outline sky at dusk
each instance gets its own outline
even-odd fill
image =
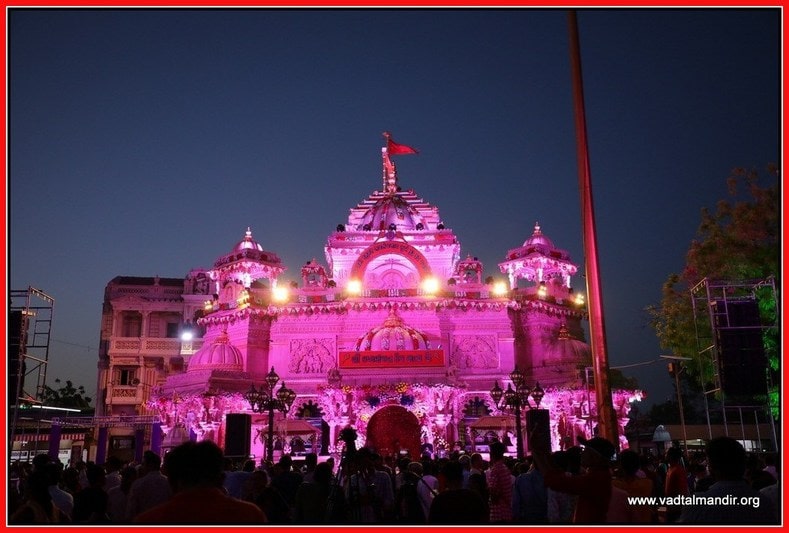
[[[288,268],[284,280],[299,280],[300,265],[314,257],[323,263],[327,236],[348,217],[348,210],[381,186],[382,131],[421,153],[397,158],[399,184],[439,208],[443,223],[459,237],[462,255],[478,256],[488,274],[504,279],[497,264],[531,235],[535,223],[581,267],[572,285],[585,293],[583,249],[566,10],[528,9],[241,9],[9,10],[8,15],[8,93],[9,115],[8,260],[10,289],[38,288],[55,299],[48,381],[72,379],[94,397],[103,289],[116,275],[183,277],[194,267],[208,267],[242,238],[247,226],[265,249],[277,253]],[[672,272],[679,272],[700,220],[700,211],[727,197],[726,179],[734,167],[764,168],[781,160],[781,12],[776,9],[677,9],[579,10],[578,16],[609,364],[638,379],[651,404],[674,398],[672,383],[644,308],[660,301],[662,284]]]

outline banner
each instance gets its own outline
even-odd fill
[[[443,367],[445,363],[443,350],[437,349],[433,350],[387,350],[353,351],[339,351],[339,367],[343,369],[382,368],[417,367]]]

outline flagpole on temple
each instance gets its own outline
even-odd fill
[[[383,135],[386,140],[386,145],[382,150],[384,173],[384,191],[389,194],[395,194],[397,191],[397,181],[396,168],[393,161],[391,161],[390,156],[398,155],[417,154],[418,151],[410,146],[394,142],[389,131],[384,131]]]
[[[396,168],[393,162],[391,161],[389,153],[390,138],[391,136],[389,132],[383,132],[383,135],[386,140],[386,144],[382,149],[383,175],[383,191],[390,194],[396,193],[397,183]]]
[[[591,175],[587,137],[579,40],[576,14],[575,10],[568,10],[568,18],[571,65],[572,69],[579,183],[581,198],[582,216],[589,322],[593,363],[599,435],[609,440],[618,447],[618,430],[609,381],[609,366],[607,352],[600,278],[593,202],[591,186]]]

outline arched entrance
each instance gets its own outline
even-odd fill
[[[367,434],[366,439],[367,445],[383,456],[396,455],[402,450],[408,450],[414,461],[420,457],[420,423],[416,416],[400,405],[390,405],[379,409],[370,419],[367,426]]]
[[[391,254],[401,257],[403,261],[411,264],[419,274],[420,278],[423,279],[431,274],[431,270],[429,262],[421,252],[406,242],[385,240],[387,241],[380,241],[366,248],[351,267],[350,278],[361,279],[371,262],[377,258],[384,255]]]

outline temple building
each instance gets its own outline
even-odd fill
[[[566,251],[556,247],[539,225],[524,229],[525,242],[506,252],[498,266],[506,281],[483,277],[483,263],[461,250],[459,239],[441,218],[439,210],[410,189],[402,190],[392,156],[405,153],[389,140],[382,150],[382,187],[357,204],[327,238],[323,261],[314,259],[300,266],[301,283],[279,280],[286,268],[275,252],[266,250],[247,227],[240,240],[207,269],[192,269],[184,278],[116,277],[106,287],[102,317],[98,380],[97,420],[107,420],[98,440],[99,453],[130,454],[129,448],[165,448],[187,440],[212,439],[229,454],[263,457],[271,434],[274,452],[336,454],[342,450],[341,430],[349,426],[357,430],[357,446],[369,445],[383,455],[408,452],[417,457],[425,448],[440,456],[454,449],[482,449],[494,437],[515,445],[513,412],[500,409],[490,394],[495,384],[507,388],[512,370],[518,368],[531,395],[523,409],[538,408],[549,411],[553,449],[565,448],[595,431],[595,395],[586,379],[592,361],[581,324],[586,315],[582,296],[572,286],[577,270]],[[640,399],[640,391],[613,390],[620,436],[627,421],[631,401]],[[274,372],[279,379],[273,394],[283,391],[275,413],[249,392],[264,389]]]

